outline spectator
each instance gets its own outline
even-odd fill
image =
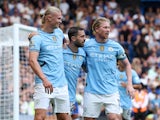
[[[146,86],[142,86],[142,89],[136,90],[134,99],[133,100],[133,108],[134,120],[145,120],[145,118],[147,114],[148,108],[147,110],[148,102],[149,102],[148,95],[147,91]]]

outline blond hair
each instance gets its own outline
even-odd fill
[[[102,22],[106,22],[110,23],[110,20],[104,17],[100,17],[98,18],[93,22],[92,27],[93,34],[95,34],[95,29],[99,27],[102,23]]]
[[[40,14],[40,15],[42,19],[42,24],[46,23],[45,22],[45,19],[46,15],[53,14],[54,13],[58,13],[62,11],[58,8],[53,6],[51,6],[47,8],[44,13]]]

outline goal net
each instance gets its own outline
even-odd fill
[[[33,102],[32,98],[33,90],[33,79],[34,75],[28,63],[29,50],[28,47],[29,46],[28,35],[30,32],[38,30],[36,28],[19,24],[14,24],[14,25],[7,27],[0,28],[0,80],[0,120],[18,120],[20,119],[19,115],[27,115],[25,114],[32,115],[33,113]]]

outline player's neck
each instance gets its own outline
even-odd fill
[[[52,33],[53,31],[53,27],[52,29],[50,28],[43,27],[42,29],[41,27],[42,31],[49,33]]]
[[[101,38],[98,36],[96,36],[96,41],[99,43],[106,43],[108,38]]]
[[[68,46],[71,50],[72,52],[77,53],[78,51],[78,47],[70,43]]]
[[[49,24],[49,27],[46,23],[46,25],[43,25],[41,29],[45,32],[50,33],[52,33],[54,31],[55,27],[51,27]]]

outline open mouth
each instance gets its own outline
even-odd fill
[[[108,31],[106,34],[107,35],[109,35]]]

